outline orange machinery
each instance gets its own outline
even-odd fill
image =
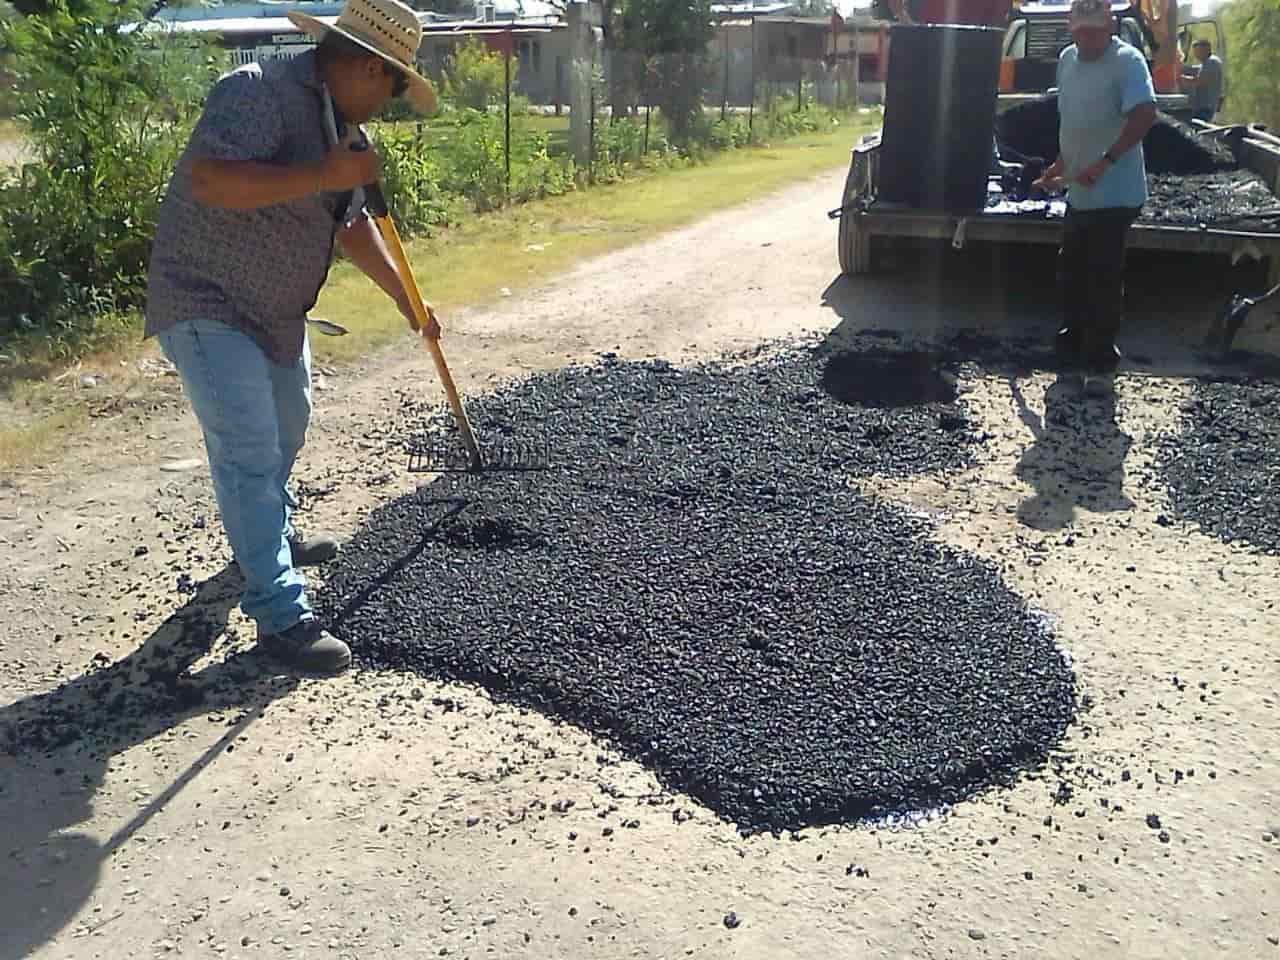
[[[1000,75],[1001,94],[1041,93],[1054,85],[1058,57],[1062,49],[1071,43],[1068,21],[1070,3],[1060,0],[1020,2],[1015,0],[1006,32]],[[1176,0],[1113,0],[1112,8],[1117,20],[1117,32],[1121,39],[1143,51],[1149,62],[1157,94],[1180,95],[1179,76],[1183,64],[1179,42],[1179,12]]]

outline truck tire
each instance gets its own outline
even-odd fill
[[[845,209],[839,219],[838,242],[838,254],[842,274],[852,276],[867,272],[869,265],[868,251],[864,249],[869,239],[859,225],[859,218],[854,210]],[[861,171],[851,164],[842,195],[842,206],[847,208],[853,201],[857,195]]]
[[[877,267],[872,252],[883,252],[883,244],[887,242],[887,238],[879,238],[873,248],[873,238],[863,225],[861,219],[858,215],[851,213],[841,216],[839,232],[839,249],[841,270],[844,275],[853,276],[867,275],[876,271]]]
[[[850,210],[840,216],[839,224],[838,247],[840,267],[842,274],[853,277],[856,273],[858,232],[854,223],[854,215]]]

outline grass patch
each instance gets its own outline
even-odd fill
[[[38,417],[28,424],[0,427],[0,472],[31,464],[40,460],[65,444],[67,432],[80,428],[88,420],[88,409],[84,403],[76,402],[55,409]]]
[[[58,374],[77,361],[85,365],[100,365],[109,360],[116,361],[137,352],[142,337],[142,317],[128,313],[103,314],[88,333],[64,337],[45,331],[34,331],[13,336],[5,344],[0,355],[0,399],[8,399],[15,385],[29,380],[42,379]]]
[[[72,365],[51,360],[43,350],[39,358],[5,362],[0,368],[0,473],[43,461],[47,455],[65,447],[68,433],[83,429],[93,416],[117,410],[148,391],[147,380],[136,372],[136,365],[143,356],[159,356],[159,351],[153,342],[144,346],[140,340],[140,319],[133,334],[117,340]],[[90,391],[80,388],[80,375],[93,375],[100,385]]]
[[[513,294],[537,285],[587,257],[606,253],[688,224],[714,212],[756,198],[802,178],[847,165],[857,134],[872,129],[879,118],[871,114],[863,125],[843,125],[831,131],[798,136],[771,147],[736,149],[705,163],[676,169],[661,169],[629,181],[526,204],[471,220],[436,237],[411,242],[406,248],[423,294],[437,309],[447,330],[449,313],[465,306],[480,306],[501,300],[504,287]],[[319,360],[333,362],[352,360],[406,333],[407,325],[384,294],[354,268],[346,263],[336,266],[313,314],[344,324],[352,333],[344,338],[312,337],[313,351]]]

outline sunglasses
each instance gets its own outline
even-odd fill
[[[404,72],[385,63],[383,67],[385,74],[393,78],[392,97],[394,98],[402,96],[407,90],[409,86],[409,82],[408,78]]]

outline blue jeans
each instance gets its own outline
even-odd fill
[[[292,532],[292,513],[298,506],[287,486],[293,464],[304,443],[311,410],[310,344],[305,339],[302,357],[290,366],[275,365],[248,335],[217,321],[198,319],[181,322],[157,335],[161,349],[177,369],[203,434],[222,523],[246,584],[241,606],[245,615],[257,622],[261,634],[276,633],[313,616],[307,595],[305,578],[293,565],[288,539]]]

